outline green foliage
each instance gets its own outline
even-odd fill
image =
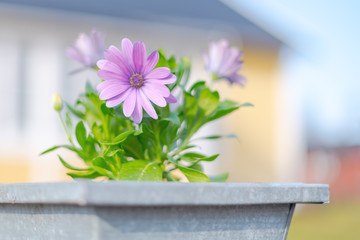
[[[146,181],[162,181],[162,170],[160,166],[155,162],[149,162],[141,160],[133,160],[135,161],[131,161],[124,163],[122,168],[121,169],[120,174],[118,180],[125,180]]]
[[[230,173],[225,173],[218,175],[209,177],[211,182],[226,182],[227,178],[228,180],[229,174]]]
[[[178,165],[176,165],[179,170],[183,173],[190,182],[209,182],[210,180],[208,176],[201,172],[194,169],[185,167]]]
[[[177,82],[168,86],[179,102],[175,110],[170,110],[169,105],[162,108],[154,106],[159,118],[155,121],[144,112],[143,121],[138,125],[134,124],[132,120],[124,116],[122,107],[107,108],[105,102],[99,99],[98,94],[91,85],[87,83],[85,93],[81,95],[74,105],[66,104],[65,113],[59,115],[70,143],[71,144],[55,146],[40,154],[44,154],[60,148],[65,148],[76,153],[86,164],[87,168],[78,168],[69,164],[59,156],[60,162],[68,169],[72,171],[67,174],[74,178],[91,178],[104,177],[115,180],[154,181],[176,181],[180,179],[174,174],[179,171],[191,182],[226,181],[228,174],[224,174],[210,178],[203,173],[201,162],[215,161],[219,154],[209,156],[193,150],[196,146],[192,142],[194,134],[203,126],[208,123],[227,115],[241,107],[252,106],[247,103],[241,105],[229,100],[221,100],[218,92],[210,89],[203,80],[188,87],[190,71],[190,61],[187,57],[177,61],[173,55],[167,58],[164,51],[159,49],[159,60],[156,67],[168,67],[177,77]],[[222,137],[237,138],[234,134],[223,136],[218,135],[205,137],[202,139],[217,139]],[[61,118],[65,115],[65,121]]]

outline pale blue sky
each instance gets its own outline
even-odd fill
[[[360,17],[360,1],[354,0],[337,1],[333,0],[306,0],[302,1],[296,0],[222,0],[226,3],[276,37],[283,41],[299,55],[302,61],[294,60],[298,66],[290,66],[298,69],[294,71],[296,81],[301,81],[299,90],[302,97],[304,122],[307,136],[310,144],[328,146],[360,144]]]

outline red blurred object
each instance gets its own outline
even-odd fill
[[[305,177],[305,181],[314,183],[315,182],[330,184],[331,198],[337,200],[337,199],[360,198],[360,146],[354,146],[352,147],[328,148],[309,149],[308,153],[307,164]]]

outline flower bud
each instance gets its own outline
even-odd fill
[[[55,110],[59,112],[62,108],[62,100],[60,95],[58,94],[54,94],[53,97],[53,106]]]
[[[221,78],[216,74],[214,72],[211,76],[213,81],[215,81]]]
[[[191,66],[191,62],[190,58],[186,57],[184,57],[181,59],[184,64],[185,64],[185,68],[189,68]]]

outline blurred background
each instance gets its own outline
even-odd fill
[[[0,183],[71,180],[55,155],[60,152],[65,159],[77,165],[76,156],[69,152],[63,151],[39,157],[39,153],[54,145],[67,142],[51,103],[53,93],[60,93],[64,100],[72,104],[83,89],[86,81],[96,84],[99,80],[94,72],[88,70],[72,75],[68,74],[82,66],[65,56],[65,49],[74,42],[80,32],[89,33],[93,28],[102,31],[106,36],[106,46],[113,45],[120,47],[121,39],[126,36],[133,41],[140,40],[145,42],[148,50],[164,48],[168,54],[173,53],[178,57],[190,56],[193,64],[191,80],[208,79],[201,53],[206,51],[210,40],[228,39],[230,44],[243,50],[245,65],[241,72],[248,80],[246,87],[230,86],[224,82],[216,83],[214,87],[225,97],[241,102],[252,102],[256,107],[242,109],[202,130],[199,135],[236,133],[241,140],[225,139],[216,142],[202,142],[202,150],[210,154],[221,153],[219,159],[205,168],[209,174],[230,172],[229,182],[298,182],[331,184],[331,204],[327,205],[297,208],[288,239],[358,239],[360,210],[360,46],[360,1],[353,0],[338,1],[252,0],[185,0],[179,1],[147,0],[118,1],[114,0],[93,1],[77,0],[48,1],[44,0],[0,0]]]

